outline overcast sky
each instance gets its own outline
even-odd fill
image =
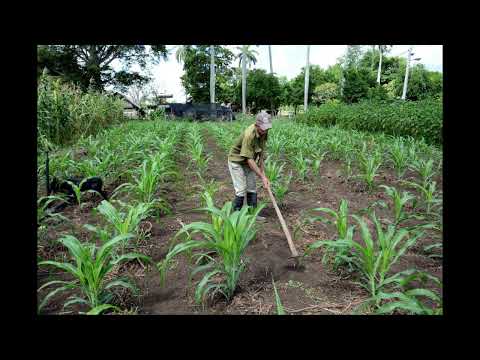
[[[163,93],[173,94],[172,102],[186,102],[185,93],[180,78],[183,73],[183,65],[177,62],[174,55],[175,52],[174,45],[167,45],[167,48],[172,50],[167,62],[162,61],[157,65],[152,67],[151,71],[158,89]],[[299,74],[301,68],[305,66],[306,58],[306,45],[272,45],[272,61],[273,71],[280,76],[286,76],[289,80]],[[345,53],[347,45],[312,45],[310,49],[310,64],[319,66],[325,68],[336,63],[338,58]],[[427,69],[437,71],[443,72],[442,59],[442,45],[413,45],[414,58],[418,57],[422,58],[419,62],[425,65]],[[260,68],[269,71],[269,67],[268,46],[262,45],[258,47],[253,47],[258,51],[257,62],[252,68]],[[409,45],[394,45],[389,55],[406,57],[406,53]],[[228,46],[236,55],[238,52],[237,45]],[[234,62],[238,65],[238,59]]]

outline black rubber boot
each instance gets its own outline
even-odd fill
[[[236,211],[241,209],[244,203],[244,196],[235,196],[235,198],[233,202],[233,210]]]
[[[257,193],[247,192],[247,205],[252,207],[255,208],[257,207]]]
[[[251,208],[256,208],[257,206],[257,193],[255,193],[247,192],[247,205],[253,207]],[[265,221],[265,217],[261,216],[261,211],[257,216],[257,220],[261,221]]]

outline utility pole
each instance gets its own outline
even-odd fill
[[[412,52],[412,48],[410,47],[408,50],[407,60],[406,67],[405,77],[404,82],[403,91],[401,99],[404,100],[406,99],[407,87],[408,83],[409,67],[410,63],[410,59],[413,54]]]
[[[308,95],[309,75],[309,59],[310,45],[308,45],[307,47],[306,66],[305,73],[305,77],[304,100],[304,109],[305,113],[307,111],[308,99]]]

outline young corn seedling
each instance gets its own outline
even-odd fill
[[[305,181],[308,171],[308,162],[307,160],[303,155],[301,151],[299,154],[294,157],[293,158],[293,164],[297,172],[298,176],[298,177],[302,182]]]
[[[437,292],[423,288],[418,288],[408,289],[412,281],[420,280],[423,286],[430,280],[441,288],[442,284],[437,278],[421,271],[413,270],[408,270],[402,273],[408,276],[396,278],[395,292],[391,293],[383,292],[379,294],[379,298],[383,300],[389,300],[375,311],[376,314],[390,314],[395,311],[400,311],[416,315],[443,315],[443,303],[441,297]],[[434,303],[433,307],[427,305],[421,298],[429,300]]]
[[[410,159],[407,147],[405,145],[402,139],[395,139],[388,151],[390,156],[390,160],[395,170],[397,178],[399,179],[403,177],[405,172],[408,167],[409,161]]]
[[[314,154],[313,159],[312,166],[313,174],[316,176],[320,176],[320,168],[323,161],[327,153],[328,152],[324,152],[319,154]]]
[[[415,196],[405,191],[401,194],[396,188],[383,185],[379,186],[385,189],[385,193],[390,199],[393,205],[393,212],[394,218],[393,225],[397,227],[404,221],[412,218],[423,219],[423,218],[412,215],[407,214],[405,210],[405,205],[410,201],[415,199]],[[381,201],[378,203],[385,208],[389,207],[385,202]]]
[[[359,157],[359,161],[360,173],[357,177],[361,178],[366,183],[367,187],[370,191],[374,189],[374,181],[378,174],[377,172],[382,163],[381,154],[376,151],[373,155],[369,155],[366,148],[366,143],[364,143],[362,152],[360,152]]]
[[[394,282],[402,275],[399,273],[389,276],[389,272],[391,268],[406,251],[415,244],[418,239],[423,233],[419,232],[410,237],[407,230],[403,229],[398,229],[393,225],[388,225],[386,233],[383,229],[374,212],[372,218],[376,232],[376,241],[374,241],[367,225],[363,219],[355,215],[352,215],[359,225],[363,244],[350,240],[340,240],[336,242],[338,246],[347,245],[355,249],[352,253],[352,262],[361,275],[361,281],[360,285],[370,293],[371,297],[364,305],[374,302],[377,308],[380,302],[379,294],[387,284]]]
[[[277,291],[273,277],[273,273],[272,276],[272,282],[275,296],[275,300],[277,312],[277,315],[286,315],[285,311],[282,304],[280,297]]]
[[[283,169],[285,165],[284,163],[280,163],[270,159],[269,157],[265,162],[265,168],[264,166],[265,172],[265,174],[271,183],[273,184],[278,181],[282,173]]]
[[[176,237],[187,235],[185,241],[178,243],[167,255],[164,261],[158,264],[162,283],[164,283],[166,272],[169,266],[169,262],[176,256],[183,253],[189,253],[196,248],[202,252],[193,255],[199,258],[207,258],[211,260],[205,265],[198,266],[192,271],[192,276],[201,272],[208,271],[197,285],[195,293],[195,301],[200,304],[207,295],[213,296],[218,293],[222,294],[228,301],[232,298],[238,282],[239,277],[246,265],[242,258],[246,248],[255,235],[256,231],[255,226],[257,213],[264,207],[260,206],[251,214],[248,207],[244,207],[239,211],[232,211],[232,202],[227,202],[221,210],[213,206],[211,201],[208,207],[201,209],[214,216],[212,223],[196,222],[186,225],[177,233]],[[197,233],[202,234],[202,240],[191,240],[191,236]],[[212,252],[216,252],[218,259],[213,258],[208,255]],[[213,281],[214,276],[220,277],[224,281]]]
[[[289,190],[289,186],[292,179],[292,175],[290,172],[289,176],[278,179],[277,180],[272,186],[272,193],[273,193],[278,204],[282,204],[282,203],[285,198],[285,197]]]
[[[58,219],[68,221],[68,219],[62,215],[58,213],[52,213],[48,211],[48,207],[52,202],[57,201],[66,202],[66,199],[63,197],[50,195],[52,196],[46,196],[42,197],[37,200],[37,224],[39,227],[42,222],[48,222],[49,220]]]
[[[305,255],[307,256],[314,250],[323,247],[327,248],[326,249],[322,260],[325,264],[329,258],[333,264],[334,271],[341,267],[348,267],[351,272],[352,268],[350,254],[352,247],[343,243],[340,247],[336,242],[338,240],[353,240],[353,234],[354,226],[348,227],[348,202],[344,199],[342,199],[339,206],[338,212],[328,208],[317,208],[312,211],[319,211],[331,216],[332,219],[322,216],[311,217],[308,221],[313,222],[318,220],[322,222],[334,225],[337,231],[337,239],[329,241],[316,241],[308,246]]]
[[[106,242],[99,248],[90,243],[81,243],[78,239],[70,235],[66,235],[58,241],[68,249],[69,254],[74,263],[69,262],[43,261],[39,263],[39,266],[53,266],[73,276],[73,280],[66,281],[56,280],[48,282],[40,287],[38,291],[53,285],[61,285],[54,290],[47,294],[39,306],[39,311],[57,294],[69,290],[80,289],[81,296],[74,295],[69,297],[63,306],[64,309],[74,304],[84,304],[88,306],[89,310],[87,314],[99,314],[105,310],[117,308],[116,306],[109,304],[113,297],[109,290],[115,287],[121,287],[129,289],[136,292],[135,286],[126,279],[119,279],[106,281],[114,266],[123,262],[135,259],[141,259],[151,263],[151,258],[141,254],[133,253],[125,254],[119,257],[114,256],[114,249],[132,235],[123,235],[117,236]]]
[[[424,187],[427,186],[430,181],[435,174],[434,165],[433,159],[426,160],[424,159],[416,159],[411,165],[411,169],[418,173],[422,179],[422,183]]]
[[[161,181],[167,176],[176,175],[176,172],[172,171],[166,162],[162,161],[163,158],[152,158],[152,159],[144,161],[141,168],[138,176],[134,176],[134,182],[125,185],[122,191],[130,190],[134,193],[139,201],[144,203],[153,204],[159,210],[168,213],[170,210],[168,203],[156,194]],[[119,191],[118,187],[115,191]]]
[[[72,182],[67,180],[66,182],[69,183],[74,193],[74,198],[78,206],[82,206],[82,198],[84,193],[92,193],[97,194],[100,196],[102,195],[97,192],[98,191],[92,190],[87,190],[83,192],[81,191],[82,185],[89,179],[87,178],[86,178],[82,180],[78,186]]]
[[[442,199],[438,197],[437,198],[436,182],[434,181],[421,185],[414,182],[407,181],[403,181],[403,183],[408,185],[416,189],[421,193],[423,201],[425,205],[425,211],[427,215],[432,215],[432,212],[435,207],[442,204]]]
[[[124,212],[116,209],[110,202],[103,200],[95,210],[101,214],[113,228],[116,235],[138,234],[138,227],[141,221],[151,215],[152,209],[152,204],[143,203],[139,203],[134,206],[125,204],[119,201],[116,201],[121,205],[128,210]],[[122,243],[122,250],[124,250],[127,243]]]

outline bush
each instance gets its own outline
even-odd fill
[[[441,98],[430,98],[414,102],[410,101],[378,101],[370,100],[351,105],[335,103],[327,103],[319,107],[310,107],[306,113],[297,116],[297,121],[325,126],[337,125],[345,129],[352,129],[371,132],[382,132],[396,136],[410,136],[418,139],[423,137],[428,144],[442,144],[443,110]]]
[[[47,140],[56,145],[64,145],[69,144],[83,136],[93,135],[102,129],[112,124],[120,121],[124,119],[123,112],[123,105],[121,100],[93,91],[83,92],[76,86],[64,83],[59,80],[49,76],[45,75],[39,78],[37,104],[37,120],[38,136]]]

